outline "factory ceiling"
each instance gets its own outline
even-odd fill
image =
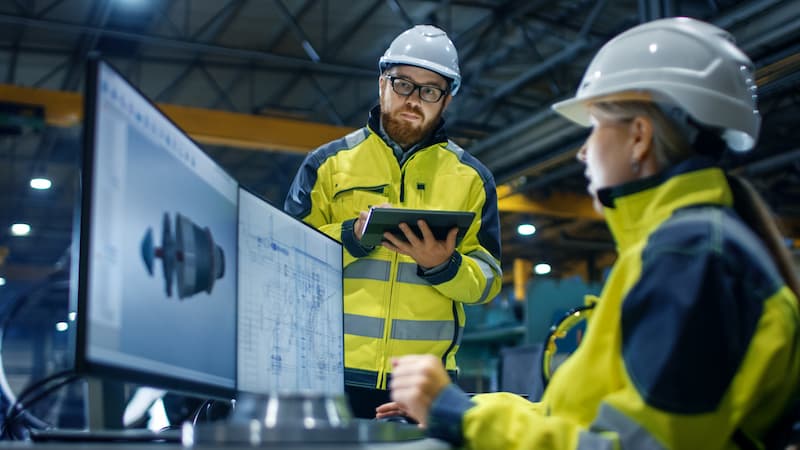
[[[365,124],[367,112],[377,101],[377,60],[396,34],[415,24],[430,23],[446,29],[458,48],[464,82],[446,117],[451,138],[486,164],[498,180],[503,240],[503,268],[510,275],[516,259],[527,272],[534,263],[549,262],[554,278],[578,274],[596,280],[614,259],[611,238],[600,217],[592,211],[582,167],[573,157],[587,133],[551,113],[548,105],[572,95],[591,56],[612,36],[643,21],[680,14],[709,21],[729,30],[756,64],[764,129],[756,151],[730,158],[726,164],[752,181],[781,219],[789,245],[798,246],[800,222],[800,2],[769,0],[734,1],[472,0],[413,1],[405,0],[50,0],[8,0],[0,3],[0,273],[10,281],[42,278],[64,264],[72,238],[73,214],[78,187],[81,144],[81,99],[86,57],[98,51],[169,115],[240,182],[280,205],[293,175],[307,150]],[[46,173],[55,183],[50,191],[32,191],[28,179]],[[19,221],[30,223],[33,231],[27,238],[11,237],[8,226]],[[515,232],[522,220],[535,224],[538,233],[523,237]]]

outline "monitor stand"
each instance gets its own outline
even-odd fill
[[[126,403],[125,384],[113,381],[88,378],[85,399],[85,418],[88,429],[59,429],[31,430],[31,440],[36,441],[44,441],[55,442],[59,441],[78,442],[180,442],[180,430],[173,430],[157,433],[147,429],[124,429],[122,419]]]

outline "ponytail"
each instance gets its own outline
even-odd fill
[[[800,303],[800,282],[795,271],[791,255],[784,244],[783,239],[777,224],[773,218],[768,206],[752,185],[744,179],[736,175],[728,174],[728,180],[734,197],[734,209],[745,222],[760,238],[766,246],[785,283],[793,292]]]

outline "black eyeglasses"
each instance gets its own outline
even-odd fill
[[[435,86],[425,85],[419,85],[406,79],[387,74],[383,76],[390,81],[392,88],[398,95],[406,97],[412,95],[415,90],[419,90],[419,96],[423,101],[431,103],[437,103],[445,94],[447,91]]]

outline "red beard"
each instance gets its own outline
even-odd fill
[[[381,115],[382,124],[389,137],[402,147],[406,149],[422,141],[432,130],[439,121],[435,120],[425,124],[425,115],[423,111],[420,107],[413,105],[408,105],[393,115],[386,113]],[[408,112],[419,115],[422,118],[423,126],[416,126],[402,119],[397,118],[397,115],[404,112]]]

